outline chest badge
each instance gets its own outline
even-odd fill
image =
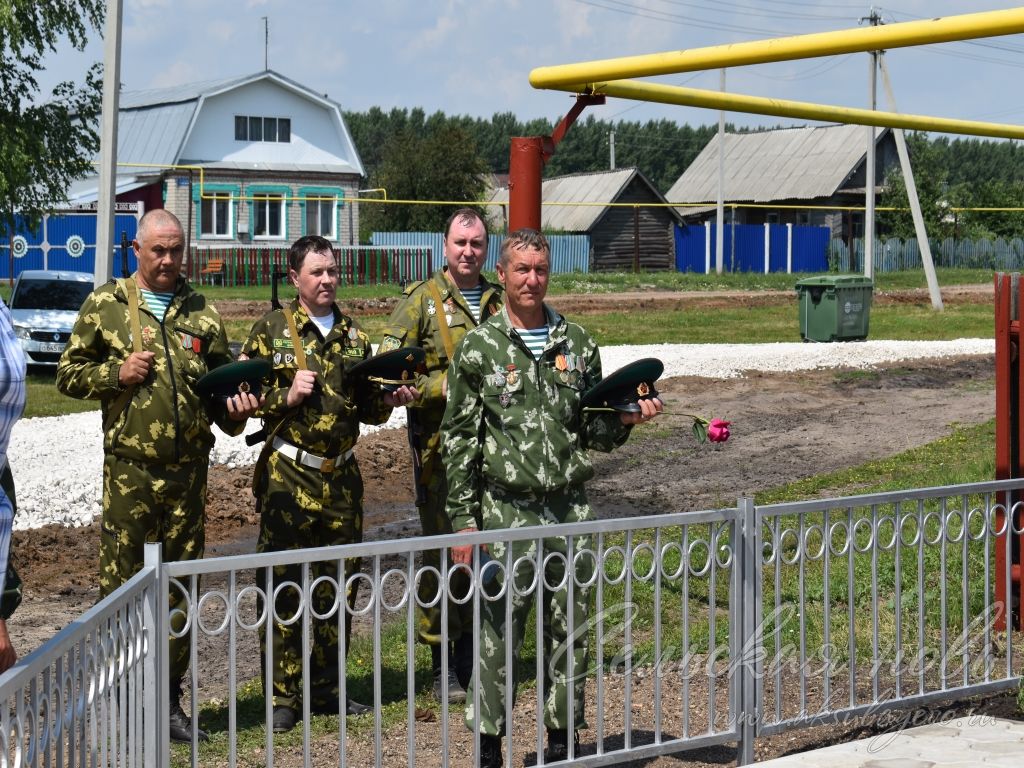
[[[507,393],[501,393],[498,399],[500,404],[502,408],[508,408],[511,402],[511,395]]]
[[[427,306],[427,311],[428,315],[433,316],[436,314],[436,307],[435,303],[433,299],[428,299]]]
[[[150,326],[144,326],[141,330],[141,341],[144,346],[149,346],[155,341],[155,330]]]
[[[506,381],[509,386],[515,386],[519,379],[519,373],[514,364],[509,364],[507,367]]]

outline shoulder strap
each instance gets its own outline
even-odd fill
[[[130,330],[132,338],[132,347],[134,352],[142,352],[141,321],[139,306],[139,296],[136,283],[132,277],[126,277],[117,281],[126,294],[127,298]],[[124,390],[113,401],[107,411],[107,417],[103,425],[104,432],[110,429],[129,403],[136,388],[133,384]]]
[[[283,307],[282,311],[286,319],[291,338],[297,366],[302,370],[308,369],[304,349],[299,337],[293,313],[289,307]]]
[[[132,277],[123,278],[123,287],[127,295],[130,327],[132,336],[133,347],[133,351],[138,352],[142,351],[141,326],[141,321],[139,307],[139,295],[136,283]]]
[[[438,324],[446,354],[450,361],[453,356],[454,346],[452,342],[450,330],[446,322],[440,320],[440,315],[443,311],[443,302],[438,288],[434,280],[426,282],[437,307],[438,315]]]

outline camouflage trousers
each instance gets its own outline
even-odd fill
[[[351,616],[338,599],[338,560],[311,563],[308,570],[308,590],[320,578],[311,600],[299,600],[304,581],[302,565],[280,566],[273,568],[273,584],[267,586],[265,568],[258,572],[258,583],[261,589],[277,593],[274,603],[275,619],[272,644],[273,704],[301,710],[303,665],[308,660],[311,708],[338,711],[339,691],[339,612],[344,614],[345,647],[347,651],[351,630]],[[301,465],[275,451],[269,456],[259,496],[261,524],[257,550],[263,552],[290,550],[354,543],[362,540],[362,508],[363,484],[357,463],[352,458],[329,474]],[[360,569],[359,558],[345,559],[341,584]],[[358,581],[345,593],[349,606],[355,606]],[[261,634],[262,671],[266,669],[266,635]],[[311,611],[309,617],[297,615],[303,602]],[[309,636],[304,639],[303,628],[308,618]]]
[[[169,562],[203,558],[205,542],[204,518],[208,468],[207,460],[176,464],[138,463],[105,453],[103,471],[103,506],[100,549],[100,598],[108,596],[141,569],[144,562],[144,543],[159,541],[162,545],[162,560]],[[171,636],[169,648],[170,679],[173,687],[181,680],[189,665],[189,638],[187,634],[177,638]],[[181,631],[189,608],[185,598],[192,581],[187,579],[179,586],[172,583],[169,596],[169,607],[172,618],[172,631]]]
[[[536,609],[542,613],[543,641],[537,643],[543,664],[543,680],[538,682],[538,693],[543,700],[545,726],[554,729],[585,728],[584,689],[588,661],[587,624],[590,590],[579,586],[592,580],[594,565],[593,558],[580,557],[569,577],[575,579],[572,603],[569,598],[565,558],[549,554],[567,554],[567,541],[562,538],[545,538],[540,559],[546,559],[541,578],[541,597]],[[494,601],[480,600],[480,660],[467,694],[466,725],[472,730],[478,719],[473,707],[475,688],[479,688],[480,704],[479,728],[482,734],[501,736],[505,734],[505,697],[510,695],[514,706],[518,674],[529,674],[533,668],[521,668],[519,660],[529,613],[536,599],[535,568],[522,563],[515,571],[515,590],[507,597]],[[503,529],[584,521],[592,518],[582,485],[547,494],[532,495],[514,494],[486,484],[481,496],[483,530]],[[532,540],[512,543],[511,561],[527,556],[537,563],[538,541]],[[505,565],[508,545],[496,543],[488,546],[490,556]],[[591,536],[573,539],[573,552],[592,547]],[[506,576],[500,576],[484,588],[491,595],[500,589]],[[513,668],[510,681],[505,665],[507,645],[511,645]],[[573,726],[569,722],[568,701],[570,684],[573,692]],[[511,600],[510,623],[506,624],[506,601]],[[568,636],[569,615],[573,622],[573,637]]]
[[[447,484],[443,466],[436,460],[436,467],[430,476],[426,486],[425,501],[417,506],[421,524],[422,535],[427,536],[452,533],[452,526],[446,512]],[[437,599],[439,582],[433,572],[425,571],[421,578],[417,592],[419,607],[417,634],[420,642],[431,645],[439,645],[442,641],[442,601]],[[471,601],[465,601],[462,605],[449,599],[447,606],[447,638],[449,642],[459,639],[464,632],[468,635],[472,632],[473,614]],[[461,570],[451,575],[451,593],[464,596],[468,592],[470,580]],[[427,550],[422,553],[422,567],[433,567],[441,574],[441,550]],[[449,557],[448,568],[452,565]]]

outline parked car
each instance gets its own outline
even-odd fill
[[[93,287],[93,274],[83,272],[44,270],[23,270],[16,279],[11,295],[10,306],[15,331],[23,347],[29,365],[55,366],[69,338],[81,306]]]

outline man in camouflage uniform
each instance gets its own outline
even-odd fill
[[[416,391],[406,385],[387,395],[364,378],[350,375],[347,370],[372,354],[369,339],[335,303],[339,273],[331,243],[320,236],[304,236],[289,248],[289,276],[299,296],[282,310],[273,310],[255,323],[243,348],[244,357],[268,359],[273,367],[261,412],[268,437],[253,480],[261,517],[258,551],[265,552],[337,545],[361,541],[363,482],[352,450],[359,434],[359,423],[378,424],[385,422],[395,405],[404,405],[416,398]],[[310,705],[313,712],[339,712],[339,644],[337,611],[345,609],[335,598],[338,578],[347,579],[359,570],[359,559],[349,558],[339,575],[336,560],[311,564],[309,583],[325,577],[334,581],[321,583],[305,605],[311,609],[311,636],[303,641],[303,618],[287,625],[276,621],[272,642],[274,732],[284,732],[293,729],[302,705],[303,648],[310,648]],[[261,588],[273,590],[287,581],[299,586],[283,586],[275,602],[276,616],[285,620],[297,614],[302,583],[302,566],[275,566],[272,585],[267,585],[263,569],[259,575]],[[347,698],[345,712],[359,715],[370,708]],[[345,612],[346,650],[352,617]],[[355,606],[356,587],[347,592],[348,605]]]
[[[444,235],[445,265],[426,281],[410,284],[391,316],[379,349],[383,352],[405,346],[422,346],[426,353],[426,372],[414,380],[422,397],[408,408],[408,429],[414,456],[416,499],[423,536],[451,533],[450,522],[445,511],[447,484],[440,452],[440,426],[446,402],[447,374],[452,355],[465,333],[501,309],[502,289],[480,276],[487,256],[488,232],[477,211],[465,207],[454,212],[446,224]],[[427,571],[419,583],[418,596],[421,605],[433,603],[432,607],[420,609],[418,640],[431,646],[435,696],[438,700],[465,701],[465,692],[459,677],[466,681],[471,668],[472,605],[449,601],[447,608],[447,641],[454,641],[454,651],[449,654],[447,673],[443,674],[441,648],[445,640],[441,625],[442,605],[436,598],[439,582]],[[424,551],[422,565],[441,570],[439,550]],[[454,590],[467,588],[457,573],[453,579]]]
[[[220,315],[204,297],[194,291],[180,273],[185,244],[181,223],[168,211],[157,208],[142,217],[133,246],[139,267],[131,278],[112,281],[94,290],[85,300],[56,372],[57,388],[67,396],[101,400],[104,435],[103,513],[100,550],[100,596],[108,596],[142,567],[145,542],[161,542],[165,562],[202,558],[204,550],[204,513],[209,456],[214,440],[212,422],[229,434],[239,434],[259,403],[249,394],[235,395],[223,407],[199,396],[194,386],[205,373],[232,360]],[[192,725],[179,703],[182,678],[189,665],[188,636],[170,642],[170,736],[177,741],[191,741]],[[180,589],[171,588],[170,609],[189,610]],[[137,308],[139,338],[133,338],[131,300]],[[197,729],[198,740],[207,736]]]
[[[480,520],[485,531],[586,521],[592,517],[583,485],[594,473],[587,449],[609,451],[625,442],[633,424],[653,417],[662,408],[659,399],[642,400],[637,414],[581,413],[580,396],[602,378],[598,346],[583,328],[567,321],[543,303],[548,281],[550,250],[544,236],[526,228],[513,233],[503,243],[497,273],[505,289],[505,310],[467,334],[451,366],[448,399],[442,430],[449,484],[447,508],[454,531],[475,531]],[[538,569],[520,566],[515,577],[518,593],[492,602],[481,597],[480,658],[468,696],[466,723],[481,730],[481,767],[494,768],[502,766],[501,738],[505,730],[505,697],[515,698],[515,674],[527,619],[536,594],[530,586]],[[544,589],[537,610],[543,612],[543,654],[545,677],[539,690],[544,700],[544,719],[548,734],[547,762],[568,758],[568,731],[586,727],[583,696],[587,665],[586,627],[589,590],[576,585],[570,605],[567,589]],[[578,536],[569,543],[563,538],[542,539],[543,557],[556,553],[542,568],[541,578],[546,585],[563,583],[565,561],[573,562],[574,553],[594,547],[589,536]],[[538,558],[538,540],[511,544],[511,563],[520,557]],[[593,576],[593,563],[582,557],[575,565],[575,585],[587,583]],[[473,546],[452,547],[453,561],[473,565]],[[505,543],[491,544],[488,553],[503,565],[510,561]],[[511,644],[515,664],[511,672],[505,669],[506,644]],[[569,722],[569,679],[574,681],[573,721]],[[490,594],[501,588],[505,574],[483,589]],[[505,599],[511,599],[511,625],[505,625]],[[577,637],[566,636],[570,610]],[[474,693],[479,692],[480,713],[473,711]]]

